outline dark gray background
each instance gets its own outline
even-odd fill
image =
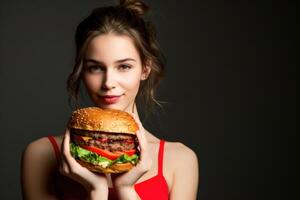
[[[152,18],[157,25],[160,44],[167,58],[167,77],[163,82],[159,91],[160,100],[167,102],[160,114],[145,122],[145,126],[159,137],[172,141],[180,141],[190,147],[197,153],[201,167],[199,199],[276,199],[290,199],[291,195],[297,191],[297,173],[296,134],[299,133],[294,125],[299,120],[296,108],[298,90],[296,84],[299,70],[296,66],[297,43],[298,37],[296,15],[297,4],[285,1],[280,4],[269,1],[250,2],[213,0],[159,1],[147,1],[152,8]],[[74,33],[76,26],[94,7],[111,4],[117,1],[86,0],[82,1],[33,1],[0,0],[0,68],[1,110],[0,114],[1,128],[1,164],[0,199],[21,199],[19,175],[21,154],[26,145],[31,141],[49,134],[62,134],[71,111],[67,104],[66,79],[72,68],[74,55]]]

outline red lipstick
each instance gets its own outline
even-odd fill
[[[118,102],[118,101],[122,95],[106,95],[104,96],[100,96],[101,99],[104,104],[114,104],[114,103]]]

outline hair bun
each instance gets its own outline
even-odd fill
[[[139,0],[120,0],[120,6],[126,9],[130,10],[134,12],[139,16],[141,17],[150,9],[148,5],[147,5],[143,2]]]

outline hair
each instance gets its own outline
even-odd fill
[[[130,37],[139,53],[143,69],[147,65],[152,69],[146,80],[141,81],[138,93],[136,99],[136,103],[144,108],[147,113],[151,113],[156,105],[161,106],[160,102],[155,98],[157,86],[164,76],[166,59],[159,46],[157,39],[156,29],[154,25],[151,21],[146,21],[143,17],[150,9],[150,7],[140,0],[120,0],[118,6],[107,6],[94,9],[89,16],[82,21],[77,27],[75,37],[76,49],[75,64],[73,70],[68,77],[67,82],[67,90],[69,94],[68,103],[72,108],[72,101],[75,101],[75,107],[78,107],[79,93],[80,86],[83,67],[83,62],[89,42],[95,37],[104,34],[113,33],[119,35],[126,35]]]

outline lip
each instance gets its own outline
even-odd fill
[[[101,101],[105,104],[112,104],[117,103],[122,95],[106,95],[104,96],[100,96]]]

